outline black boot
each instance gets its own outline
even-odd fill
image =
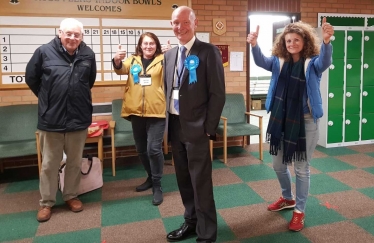
[[[136,191],[139,192],[141,192],[149,189],[152,188],[153,185],[151,177],[148,177],[146,181],[142,184],[137,187],[136,186]]]
[[[156,206],[161,204],[163,201],[163,194],[161,184],[159,181],[158,183],[154,182],[153,185],[153,197],[152,204]]]

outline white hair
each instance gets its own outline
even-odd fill
[[[68,28],[72,27],[76,27],[76,26],[80,28],[82,35],[84,31],[83,26],[83,24],[79,21],[73,18],[67,18],[63,20],[62,21],[60,25],[60,29],[61,31],[65,31]]]

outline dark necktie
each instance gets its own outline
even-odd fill
[[[179,89],[180,85],[180,84],[184,68],[184,62],[186,58],[186,47],[182,46],[180,46],[180,52],[178,64],[177,83]],[[175,110],[179,113],[179,99],[174,99],[174,106]]]

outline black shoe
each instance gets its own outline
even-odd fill
[[[153,186],[153,197],[152,204],[156,206],[160,205],[163,201],[163,194],[161,186]]]
[[[148,177],[146,181],[142,184],[137,187],[136,186],[136,191],[139,192],[141,192],[149,189],[152,188],[153,184],[152,183],[152,179]]]
[[[167,241],[170,242],[175,242],[183,240],[191,236],[196,235],[196,228],[188,225],[184,222],[179,229],[177,229],[171,232],[167,235]]]

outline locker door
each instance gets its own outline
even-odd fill
[[[327,143],[339,143],[343,141],[343,116],[341,115],[329,115],[328,118],[327,139]]]
[[[344,83],[344,70],[345,68],[344,59],[333,59],[332,63],[329,68],[329,88],[336,87],[343,87]]]
[[[346,114],[344,124],[345,133],[345,137],[344,141],[347,142],[359,141],[359,133],[360,115],[358,114]]]
[[[363,87],[362,96],[362,113],[374,113],[374,86],[365,86]],[[374,128],[373,129],[374,131]]]
[[[334,36],[331,37],[331,43],[333,46],[333,50],[332,59],[343,59],[344,57],[344,51],[345,35],[345,31],[339,30],[341,31],[336,30],[338,31],[334,31]]]
[[[346,35],[347,45],[347,59],[361,59],[362,53],[361,55],[362,39],[362,31],[347,31],[347,37]]]
[[[361,140],[370,140],[374,139],[374,128],[373,130],[374,124],[374,113],[363,113],[361,122],[362,124]]]
[[[347,59],[346,70],[346,86],[360,86],[361,80],[361,60],[359,59]]]
[[[364,31],[364,58],[374,59],[374,31]]]
[[[365,58],[364,56],[363,69],[363,85],[366,86],[374,86],[374,57],[373,59]],[[373,50],[371,50],[373,53],[374,56],[374,48]],[[367,51],[366,49],[365,51]]]
[[[348,114],[359,114],[360,112],[360,98],[361,96],[360,91],[360,87],[346,87],[345,100],[346,104],[345,105],[345,113]]]
[[[331,115],[342,115],[343,113],[343,105],[344,91],[342,87],[338,88],[331,88],[329,89],[328,98],[328,114]]]

